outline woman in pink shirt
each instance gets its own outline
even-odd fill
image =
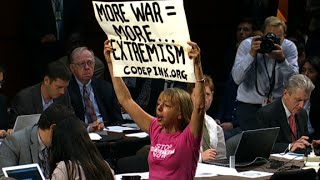
[[[132,98],[121,77],[114,77],[113,72],[113,67],[110,53],[113,49],[108,40],[105,41],[104,53],[117,97],[119,102],[126,111],[142,130],[149,134],[151,142],[151,146],[148,158],[149,168],[149,179],[180,179],[189,180],[194,179],[197,163],[199,156],[200,143],[202,136],[202,131],[204,119],[205,106],[204,82],[201,64],[200,53],[200,49],[196,43],[192,42],[188,42],[191,48],[188,54],[190,59],[193,60],[195,77],[196,79],[194,94],[196,96],[195,101],[191,101],[191,97],[186,91],[175,88],[170,88],[163,91],[159,96],[156,109],[156,117],[154,117],[144,111]]]

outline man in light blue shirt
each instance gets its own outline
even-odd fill
[[[270,103],[274,100],[279,99],[282,95],[284,89],[284,85],[289,77],[299,72],[297,60],[298,56],[297,48],[292,41],[285,39],[285,35],[287,27],[285,23],[277,17],[272,16],[265,19],[263,27],[264,37],[256,36],[243,40],[238,49],[232,71],[232,75],[235,83],[239,85],[237,92],[238,105],[236,114],[239,120],[240,126],[242,130],[253,129],[259,128],[259,124],[257,123],[255,114],[262,106]]]

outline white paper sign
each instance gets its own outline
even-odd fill
[[[168,1],[148,1],[114,2],[105,2],[93,1],[93,6],[96,18],[99,24],[110,40],[114,50],[112,54],[113,61],[114,75],[118,77],[138,77],[159,78],[185,82],[195,82],[194,70],[192,61],[188,58],[188,50],[190,47],[187,43],[190,39],[185,13],[183,5],[183,0],[172,0]]]

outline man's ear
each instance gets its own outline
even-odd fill
[[[45,76],[44,79],[44,84],[50,84],[50,78],[47,76]]]
[[[74,75],[74,68],[75,70],[74,64],[70,64],[69,67],[69,68],[72,74],[73,73]]]
[[[54,130],[56,126],[56,124],[51,124],[50,127],[51,130]]]
[[[288,94],[289,93],[287,89],[284,89],[283,95],[284,99],[286,99]]]

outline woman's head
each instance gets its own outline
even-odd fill
[[[157,113],[158,121],[162,126],[167,127],[175,126],[176,127],[181,131],[188,125],[190,121],[193,108],[193,106],[190,95],[185,91],[181,89],[177,88],[170,88],[161,92],[158,99],[156,113]]]
[[[57,162],[63,161],[66,163],[69,179],[74,177],[74,166],[79,166],[80,163],[85,173],[86,179],[98,179],[104,176],[109,177],[113,177],[112,173],[98,150],[91,140],[84,126],[78,118],[74,114],[62,120],[59,124],[57,124],[53,132],[52,142],[51,165],[50,167],[52,167],[51,171],[52,173],[55,167]]]
[[[305,63],[304,63],[302,67],[301,74],[303,74],[307,76],[315,85],[316,83],[316,82],[320,80],[320,57],[318,56],[312,56],[308,57]]]
[[[69,116],[64,119],[58,124],[56,126],[53,133],[52,142],[52,148],[54,155],[57,155],[62,158],[71,159],[76,155],[79,155],[86,152],[80,151],[81,150],[87,151],[86,147],[91,146],[91,141],[85,128],[79,119],[75,116]]]

